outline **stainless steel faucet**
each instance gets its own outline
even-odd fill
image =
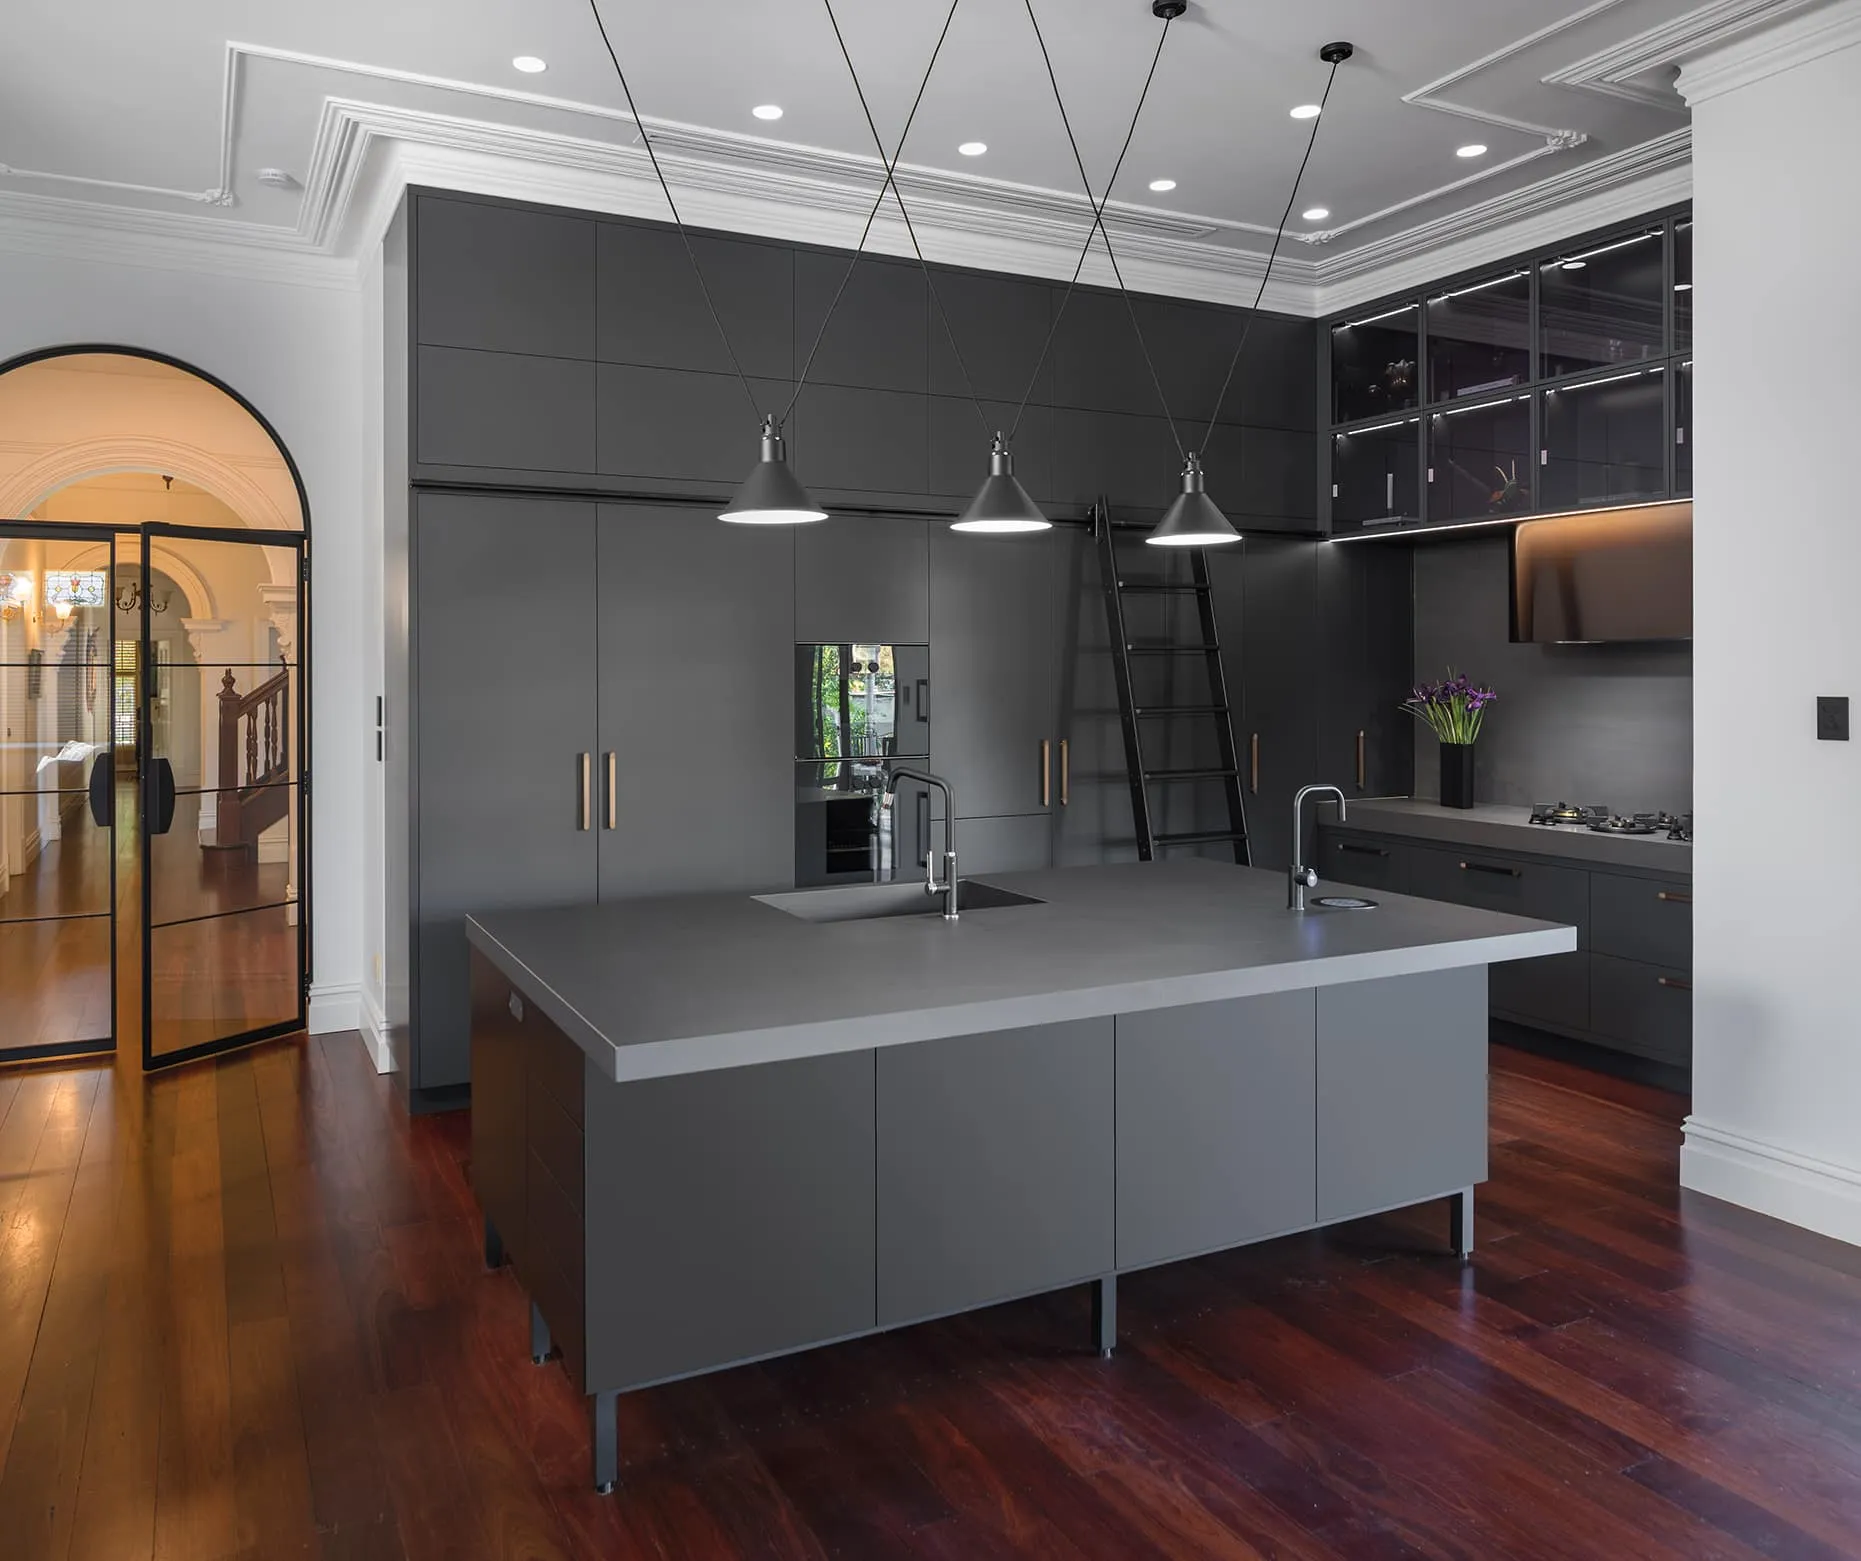
[[[1337,798],[1339,822],[1347,820],[1347,799],[1341,789],[1332,785],[1306,785],[1296,793],[1293,803],[1293,828],[1292,861],[1289,877],[1288,909],[1304,912],[1306,889],[1318,886],[1318,871],[1302,864],[1302,810],[1305,799],[1315,793],[1330,793]]]
[[[928,772],[902,766],[889,772],[885,789],[888,796],[894,795],[900,782],[907,779],[939,789],[944,796],[945,814],[943,859],[945,880],[940,886],[937,880],[936,861],[938,853],[934,850],[927,851],[925,859],[926,873],[925,891],[930,894],[944,894],[943,919],[950,921],[958,920],[958,862],[955,838],[955,814],[953,790],[946,780]],[[893,829],[899,829],[895,815]]]

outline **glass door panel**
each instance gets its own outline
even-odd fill
[[[109,1049],[114,1041],[115,814],[110,735],[112,546],[108,536],[76,538],[63,528],[0,527],[0,1061]]]
[[[1543,393],[1540,507],[1550,510],[1629,503],[1666,496],[1666,375],[1664,366],[1557,387]]]
[[[1413,417],[1334,433],[1334,450],[1333,529],[1345,530],[1410,521],[1419,518],[1422,459],[1418,417]]]
[[[1541,372],[1545,378],[1626,364],[1665,354],[1664,227],[1659,227],[1576,251],[1546,262],[1539,267]]]
[[[1428,298],[1426,312],[1429,375],[1428,400],[1438,402],[1490,394],[1522,383],[1531,377],[1530,272],[1514,271]]]
[[[1420,302],[1403,305],[1360,320],[1343,323],[1332,328],[1332,423],[1339,424],[1370,419],[1413,408],[1418,402]]]
[[[1533,508],[1532,426],[1531,396],[1522,395],[1505,400],[1433,413],[1428,420],[1428,518],[1430,522],[1474,520],[1527,512]]]
[[[300,666],[302,549],[299,540],[266,533],[243,536],[154,527],[144,541],[145,592],[136,670],[144,761],[141,796],[146,930],[144,1043],[146,1064],[157,1067],[301,1027],[304,1019],[305,934],[299,913],[304,715]],[[163,559],[180,560],[212,598],[213,616],[181,619],[170,606]]]

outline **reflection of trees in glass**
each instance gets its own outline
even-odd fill
[[[813,752],[825,758],[877,756],[893,730],[896,680],[892,646],[842,644],[813,646],[812,685]]]

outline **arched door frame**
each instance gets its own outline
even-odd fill
[[[301,972],[304,996],[301,1007],[307,1013],[314,958],[313,875],[314,820],[311,803],[312,749],[312,637],[313,623],[311,578],[312,513],[300,468],[285,441],[262,411],[234,386],[194,364],[157,350],[115,343],[82,342],[37,349],[0,362],[0,378],[46,360],[85,355],[119,356],[161,364],[212,386],[237,403],[263,431],[288,470],[298,503],[300,526],[283,528],[251,528],[257,530],[291,529],[301,537],[303,576],[298,583],[298,695],[301,709],[299,780],[298,915],[302,923]],[[190,530],[149,523],[140,528],[145,538]],[[123,436],[121,448],[133,448],[134,433]],[[268,519],[276,507],[268,502],[264,506]],[[95,441],[100,447],[113,441]]]

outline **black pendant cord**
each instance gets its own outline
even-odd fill
[[[755,415],[761,420],[762,411],[714,302],[649,135],[637,109],[630,87],[599,11],[597,0],[588,0],[600,35],[612,62],[640,138],[663,193],[714,326]]]
[[[1055,72],[1031,0],[1023,0],[1040,48],[1055,100],[1088,200],[1094,211],[1093,228],[1102,240],[1130,318],[1135,335],[1179,456],[1187,456],[1169,408],[1161,380],[1151,355],[1102,217],[1104,205],[1109,201],[1112,183],[1108,181],[1104,200],[1095,204],[1088,175],[1061,96]],[[1146,97],[1174,16],[1167,14],[1144,90]],[[1137,119],[1134,115],[1130,134],[1134,134]],[[1088,250],[1092,234],[1088,232]]]
[[[1102,197],[1094,203],[1088,186],[1087,195],[1093,212],[1085,242],[1058,308],[1054,314],[1030,380],[1018,407],[1008,438],[1010,444],[1019,427],[1066,310],[1081,275],[1095,235],[1102,230],[1102,215],[1131,144],[1158,66],[1172,17],[1165,17],[1163,28],[1123,143]],[[1027,11],[1038,39],[1041,34],[1030,3]],[[1060,97],[1049,60],[1048,71],[1057,103]],[[1064,105],[1060,103],[1063,121],[1065,117]]]
[[[888,159],[869,110],[831,5],[827,7],[829,17],[873,135],[884,174],[879,193],[868,213],[852,256],[843,273],[800,372],[794,390],[776,424],[778,430],[785,425],[798,400],[829,325],[863,253],[863,248],[888,192],[894,195],[905,218],[907,230],[911,231],[910,219],[894,181],[894,173],[950,28],[960,0],[952,0],[949,9],[892,156]],[[916,236],[912,232],[912,244],[917,249]],[[924,258],[920,249],[918,256],[921,266]]]
[[[986,435],[992,432],[989,419],[977,396],[973,381],[923,251],[895,176],[895,169],[903,148],[903,135],[891,161],[887,164],[884,145],[840,27],[831,0],[822,0],[882,164],[886,166],[886,177],[880,198],[888,188],[897,205],[925,281],[965,383],[967,394]],[[959,0],[953,0],[944,27],[946,35]],[[940,35],[938,51],[944,41]],[[935,51],[931,60],[934,67],[936,56]]]
[[[1257,290],[1254,305],[1242,328],[1240,337],[1212,409],[1208,426],[1197,454],[1205,455],[1218,422],[1220,411],[1239,365],[1252,324],[1260,309],[1275,260],[1315,146],[1316,138],[1342,59],[1334,59],[1320,103],[1320,112],[1313,120],[1304,155],[1300,163]]]

